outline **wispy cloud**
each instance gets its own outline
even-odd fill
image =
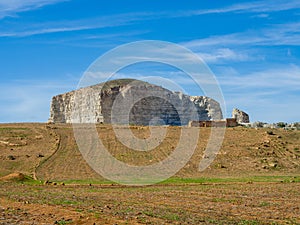
[[[234,4],[233,5],[221,8],[209,9],[194,10],[177,13],[177,16],[193,16],[211,14],[237,13],[262,13],[273,12],[284,11],[294,9],[299,9],[300,7],[300,2],[297,0],[292,0],[288,1],[284,0],[280,0],[274,1],[267,0],[265,1],[258,1],[242,3]],[[176,14],[173,15],[176,16]]]
[[[198,52],[197,54],[207,63],[215,63],[223,61],[223,62],[234,61],[249,61],[253,59],[250,55],[245,52],[240,51],[238,52],[232,49],[228,48],[218,48],[214,50],[210,49],[210,51],[208,52]]]
[[[276,24],[266,24],[264,28],[262,25],[259,29],[250,29],[245,31],[213,36],[200,39],[197,39],[186,42],[180,43],[194,51],[208,63],[230,62],[256,61],[265,60],[266,52],[262,48],[269,46],[288,46],[292,45],[296,46],[300,46],[300,21],[296,21]],[[280,0],[275,3],[270,1],[260,1],[237,4],[222,8],[216,9],[203,10],[182,12],[175,15],[173,15],[178,17],[185,16],[193,16],[206,14],[223,13],[249,13],[254,14],[250,17],[268,18],[272,12],[296,9],[300,9],[300,2],[295,0],[286,2]]]
[[[224,35],[214,36],[202,39],[198,39],[183,43],[182,44],[190,48],[204,47],[213,46],[240,46],[244,45],[251,46],[262,46],[262,45],[266,46],[287,45],[300,45],[300,22],[293,22],[295,23],[290,23],[275,25],[271,27],[265,28],[258,30],[251,30],[243,32]]]
[[[219,75],[219,80],[225,97],[227,109],[230,109],[236,107],[243,109],[250,114],[250,119],[253,121],[277,122],[281,120],[289,122],[294,122],[299,120],[299,113],[300,107],[298,94],[300,90],[300,66],[289,64],[291,65],[277,65],[276,68],[267,68],[259,71],[246,73],[242,75],[233,69],[225,71],[224,73]]]
[[[59,21],[48,23],[23,24],[23,26],[18,29],[9,28],[5,30],[0,31],[0,37],[24,37],[42,34],[58,33],[67,32],[89,30],[98,29],[128,25],[140,20],[144,20],[146,18],[152,18],[153,14],[145,12],[139,13],[130,13],[114,15],[105,16],[94,18],[66,21]]]
[[[68,1],[66,0],[0,0],[0,19],[5,17],[12,16],[16,16],[17,13],[27,11],[34,10],[42,7],[46,5],[55,4],[61,2]]]
[[[197,39],[182,43],[181,44],[197,53],[208,63],[222,63],[227,62],[264,61],[268,55],[268,49],[265,47],[284,46],[300,46],[300,22],[295,22],[291,23],[273,25],[256,30],[250,30],[242,32],[209,37],[201,39]],[[287,56],[292,57],[290,47],[287,51]],[[274,54],[272,57],[276,57]]]
[[[240,89],[251,88],[260,88],[267,89],[267,88],[275,90],[278,92],[289,91],[296,91],[294,90],[300,91],[300,67],[296,65],[286,65],[276,68],[268,69],[260,71],[254,72],[249,73],[242,76],[240,75],[226,74],[220,75],[220,81],[223,86],[227,86],[234,87]]]
[[[140,21],[151,20],[186,17],[199,16],[209,14],[238,13],[259,13],[256,17],[268,17],[268,13],[293,9],[300,9],[300,2],[297,0],[285,1],[281,0],[277,0],[275,5],[274,1],[260,1],[236,4],[221,8],[203,9],[197,10],[175,11],[140,12],[134,12],[123,14],[112,15],[104,17],[92,18],[75,21],[56,21],[55,24],[34,24],[33,28],[24,30],[24,29],[11,30],[3,29],[0,33],[0,37],[21,37],[42,34],[76,31],[84,30],[97,29],[106,27],[121,26]],[[66,1],[70,0],[29,0],[25,1],[19,0],[0,0],[0,19],[9,16],[14,16],[19,12],[27,11],[37,9],[47,5]],[[230,40],[232,36],[228,36],[228,40]],[[31,26],[21,26],[24,27],[33,27]]]
[[[268,18],[271,16],[269,14],[263,13],[261,14],[257,14],[252,16],[252,18]]]
[[[55,33],[64,32],[76,31],[85,30],[96,28],[95,26],[81,26],[77,27],[73,26],[75,27],[65,27],[47,28],[43,28],[35,30],[20,31],[14,32],[10,32],[2,33],[1,32],[0,37],[24,37],[36,35],[41,34]]]
[[[49,116],[50,104],[52,96],[72,90],[76,88],[77,79],[69,77],[61,81],[45,80],[16,80],[8,82],[4,82],[0,84],[0,105],[5,105],[5,107],[1,107],[0,122],[31,122],[33,121],[46,122]]]

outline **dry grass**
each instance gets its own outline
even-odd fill
[[[252,224],[300,224],[300,159],[300,132],[277,129],[271,131],[267,129],[251,129],[239,127],[227,129],[222,147],[215,160],[208,169],[200,173],[198,167],[207,143],[210,133],[210,128],[201,128],[198,145],[193,156],[186,166],[173,177],[163,183],[145,187],[130,187],[120,186],[104,180],[101,176],[94,172],[83,159],[76,145],[71,125],[55,124],[2,124],[0,128],[0,175],[4,176],[15,172],[19,172],[43,180],[55,181],[58,185],[44,185],[40,182],[28,180],[0,183],[0,224],[21,224],[27,221],[34,221],[39,224],[115,224]],[[133,165],[146,165],[159,161],[171,153],[176,146],[180,127],[169,127],[165,138],[157,148],[148,152],[142,152],[132,151],[120,143],[115,137],[111,126],[102,125],[97,127],[99,135],[105,145],[116,158]],[[149,137],[149,129],[145,127],[132,127],[132,132],[139,138],[143,139]],[[62,186],[61,181],[67,184]]]
[[[126,187],[115,185],[70,185],[60,186],[24,185],[13,183],[7,183],[0,186],[1,198],[0,203],[5,209],[14,210],[11,214],[15,216],[21,221],[33,221],[33,217],[40,223],[52,224],[56,221],[68,221],[73,224],[160,224],[295,224],[300,223],[300,195],[299,191],[300,183],[260,182],[261,183],[228,182],[214,183],[190,184],[181,184],[157,185],[145,187]],[[12,217],[5,215],[7,220]],[[24,212],[19,214],[18,210]]]

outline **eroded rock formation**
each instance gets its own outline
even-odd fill
[[[173,92],[162,87],[141,81],[129,79],[121,79],[107,82],[52,97],[52,99],[49,122],[60,123],[69,123],[73,122],[80,123],[87,123],[91,122],[100,123],[104,123],[146,125],[187,125],[190,120],[219,120],[223,118],[219,103],[211,98],[202,96],[189,96],[179,92]]]
[[[244,123],[248,123],[250,122],[249,119],[249,115],[246,113],[238,109],[234,108],[232,112],[232,118],[234,118],[238,121],[236,122],[240,124]]]

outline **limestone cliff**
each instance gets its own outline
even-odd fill
[[[198,107],[200,115],[206,116],[207,117],[203,120],[219,120],[223,119],[222,111],[221,111],[219,103],[213,99],[205,96],[190,96],[191,101]]]
[[[107,82],[52,97],[49,122],[60,123],[72,123],[70,122],[87,123],[91,122],[100,123],[128,124],[145,125],[187,125],[190,120],[217,120],[222,119],[222,114],[219,103],[209,97],[201,96],[189,96],[179,92],[173,92],[162,87],[145,82],[131,79],[121,79]]]

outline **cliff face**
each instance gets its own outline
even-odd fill
[[[206,114],[206,116],[204,120],[210,121],[208,120],[219,120],[223,119],[222,111],[221,111],[219,103],[213,99],[205,96],[190,96],[190,100],[195,104],[199,111],[199,114],[205,116]]]
[[[125,79],[111,81],[104,84],[100,84],[55,96],[52,99],[49,122],[60,123],[69,123],[73,122],[84,123],[92,122],[99,123],[129,124],[144,125],[187,125],[190,120],[218,120],[223,118],[219,103],[209,97],[199,96],[190,96],[177,92],[173,92],[164,88],[144,82],[135,80]]]

